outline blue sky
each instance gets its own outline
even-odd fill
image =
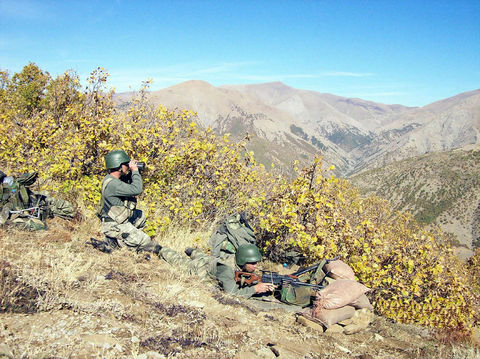
[[[152,90],[160,89],[186,80],[199,79],[215,85],[281,81],[293,87],[387,103],[398,103],[410,106],[420,106],[467,91],[480,88],[480,0],[423,1],[397,0],[350,0],[322,1],[282,0],[260,1],[238,0],[196,1],[192,0],[158,1],[52,1],[0,0],[0,68],[15,73],[31,61],[54,76],[72,68],[84,79],[98,66],[106,68],[110,74],[108,84],[120,92],[138,89],[142,81],[152,78]]]

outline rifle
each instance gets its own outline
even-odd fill
[[[252,273],[247,272],[235,271],[235,281],[238,282],[242,281],[250,286],[254,282],[271,283],[280,286],[284,285],[289,284],[293,286],[304,286],[311,287],[317,290],[324,288],[324,286],[319,285],[315,284],[307,283],[300,281],[299,277],[303,274],[313,271],[316,271],[320,264],[319,263],[314,265],[297,271],[291,274],[286,275],[282,275],[276,272],[268,271],[262,271],[262,276],[259,276]],[[326,260],[326,263],[337,260],[341,257],[334,257],[336,258]]]
[[[235,271],[235,281],[238,282],[244,281],[242,282],[250,285],[255,282],[260,283],[271,283],[277,286],[282,286],[290,284],[292,286],[303,286],[310,287],[317,290],[324,288],[324,286],[299,281],[298,275],[309,271],[306,269],[295,273],[286,275],[282,275],[276,272],[268,271],[262,271],[262,276],[259,276],[252,273],[247,272]]]
[[[320,264],[321,263],[319,263],[312,266],[305,268],[299,270],[291,274],[292,275],[296,277],[297,277],[303,274],[307,273],[311,271],[316,271]],[[338,256],[331,259],[326,259],[326,260],[324,265],[330,262],[338,260],[341,257],[339,256]]]

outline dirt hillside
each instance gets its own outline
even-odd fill
[[[124,250],[105,254],[84,243],[91,236],[99,238],[96,220],[70,222],[57,219],[49,221],[49,231],[31,233],[4,227],[0,229],[0,290],[2,294],[0,318],[0,358],[277,358],[473,358],[480,354],[472,345],[442,342],[430,331],[424,328],[397,324],[376,315],[367,330],[351,335],[326,332],[305,326],[296,321],[295,308],[278,308],[274,305],[264,305],[226,295],[212,283],[187,276],[156,257]],[[182,251],[186,246],[203,242],[209,236],[209,232],[189,234],[178,230],[159,239],[161,243]]]

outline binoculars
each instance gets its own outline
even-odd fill
[[[143,171],[145,168],[146,167],[145,162],[137,162],[137,166],[139,170],[139,171]]]

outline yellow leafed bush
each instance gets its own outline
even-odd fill
[[[100,184],[105,173],[103,158],[109,150],[122,148],[133,157],[148,164],[144,177],[144,191],[140,204],[147,213],[149,235],[160,234],[173,223],[192,228],[199,228],[233,211],[248,211],[265,255],[273,257],[280,250],[295,250],[304,255],[309,262],[339,256],[353,268],[358,279],[373,290],[369,295],[378,313],[402,322],[418,323],[432,327],[469,331],[477,319],[478,293],[478,250],[466,270],[456,258],[440,234],[426,231],[419,226],[408,213],[392,213],[387,202],[374,197],[364,198],[347,181],[334,177],[323,170],[320,157],[308,168],[296,170],[297,176],[292,180],[269,173],[256,163],[253,153],[247,151],[244,143],[236,144],[230,142],[228,136],[219,138],[209,129],[199,128],[195,121],[195,114],[189,111],[170,111],[163,107],[154,107],[147,100],[148,80],[123,112],[117,109],[113,101],[113,92],[104,90],[108,75],[101,67],[93,72],[85,89],[81,90],[79,77],[71,70],[53,80],[34,64],[28,64],[22,72],[10,77],[7,71],[0,71],[0,166],[12,174],[38,170],[43,184],[53,191],[81,201],[92,211],[100,199]]]

